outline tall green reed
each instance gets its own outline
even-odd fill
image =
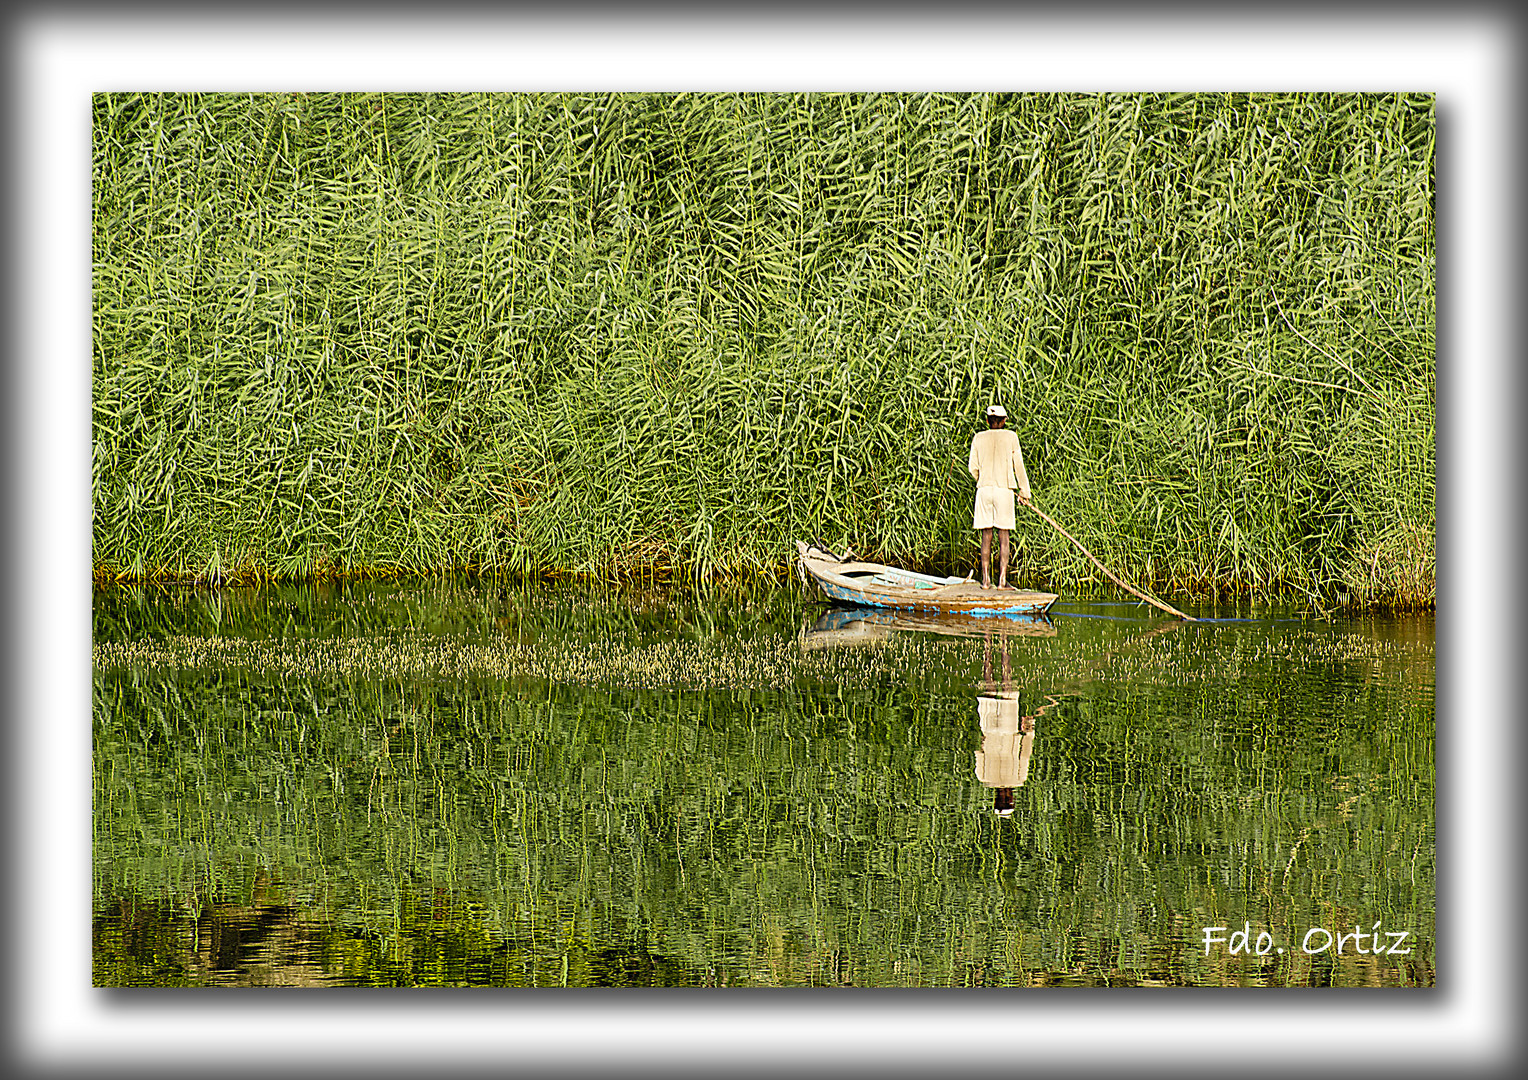
[[[1111,567],[1153,587],[1428,605],[1433,597],[1434,329],[1433,100],[1411,95],[392,94],[108,95],[94,100],[94,538],[97,576],[313,576],[469,567],[505,573],[773,573],[806,535],[904,561],[956,567],[972,558],[965,448],[989,400],[1009,405],[1041,500]],[[1026,578],[1082,587],[1092,568],[1036,520],[1019,526]]]

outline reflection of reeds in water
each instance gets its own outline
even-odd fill
[[[93,768],[97,897],[172,898],[188,910],[217,895],[231,927],[258,907],[244,877],[259,865],[286,886],[259,903],[291,906],[301,927],[323,926],[327,975],[369,985],[675,983],[702,985],[1302,984],[1431,983],[1430,956],[1407,968],[1354,960],[1267,970],[1200,954],[1193,918],[1294,927],[1362,915],[1429,931],[1432,917],[1432,644],[1429,620],[1233,625],[1056,619],[1056,635],[1009,640],[1014,688],[1043,711],[1045,744],[1002,832],[971,775],[972,683],[982,670],[984,639],[903,632],[870,649],[801,650],[799,595],[632,593],[620,599],[584,586],[506,593],[483,583],[416,592],[387,586],[178,595],[164,611],[114,590],[97,598]],[[240,979],[273,982],[313,975],[279,967],[277,954],[308,964],[311,944],[275,928]],[[439,889],[460,899],[445,915],[423,909]]]
[[[269,879],[260,873],[249,896],[236,900],[222,898],[215,901],[194,896],[182,904],[150,900],[131,894],[116,897],[107,911],[97,913],[94,935],[97,952],[95,985],[143,985],[141,972],[134,978],[131,970],[145,955],[154,957],[162,985],[318,987],[334,985],[339,981],[329,962],[325,928],[288,903],[268,895]]]
[[[478,641],[437,637],[386,636],[309,641],[172,636],[163,640],[97,644],[95,662],[105,668],[138,666],[161,669],[202,669],[235,668],[287,678],[433,679],[438,678],[540,679],[558,683],[592,685],[785,688],[804,678],[826,678],[853,683],[901,663],[932,671],[943,661],[936,647],[917,642],[898,642],[892,658],[825,657],[803,652],[788,638],[747,641],[724,639],[702,642],[671,640],[633,644],[617,640],[523,642],[512,639]]]
[[[991,643],[975,635],[897,632],[894,624],[851,620],[828,635],[828,644],[875,642],[876,649],[807,648],[786,635],[633,641],[619,634],[579,640],[556,636],[468,638],[464,636],[392,633],[335,638],[263,639],[177,635],[149,640],[98,642],[93,649],[97,667],[202,670],[233,668],[297,679],[532,678],[556,683],[593,685],[787,688],[803,678],[863,686],[897,672],[952,673],[965,670]],[[1097,679],[1161,684],[1207,677],[1226,678],[1272,666],[1351,666],[1352,670],[1399,675],[1419,687],[1431,687],[1431,642],[1412,642],[1324,628],[1292,628],[1273,635],[1221,635],[1172,622],[1103,650],[1095,640],[1018,631],[992,639],[1008,650],[1023,648],[1021,673],[1030,686],[1045,678],[1059,693]]]
[[[487,975],[450,967],[451,977],[524,985],[587,985],[600,978],[658,978],[597,962],[638,942],[674,981],[735,985],[965,985],[1248,982],[1431,983],[1430,965],[1293,964],[1269,973],[1201,954],[1194,925],[1258,921],[1281,927],[1360,917],[1431,932],[1433,870],[1430,696],[1394,677],[1407,648],[1417,669],[1427,668],[1426,641],[1293,633],[1282,647],[1258,651],[1251,636],[1206,625],[1157,634],[1116,655],[1080,693],[1046,714],[1045,751],[1001,833],[970,781],[970,666],[944,685],[934,681],[941,664],[980,663],[981,642],[917,635],[870,650],[838,650],[835,672],[826,693],[743,694],[715,673],[717,692],[647,692],[638,663],[614,674],[636,690],[551,685],[532,692],[491,679],[436,678],[422,661],[396,662],[400,677],[345,679],[337,651],[314,650],[305,662],[323,674],[286,680],[276,665],[246,674],[221,665],[235,653],[183,644],[185,666],[165,655],[96,671],[93,743],[97,893],[196,898],[253,862],[288,884],[281,902],[329,921],[349,951],[326,970],[352,981],[438,985],[442,955],[491,959]],[[1015,642],[1015,677],[1028,689],[1089,668],[1106,642],[1065,635]],[[452,922],[414,916],[410,905],[440,886],[480,905]],[[736,666],[737,655],[690,642],[688,663]],[[802,657],[792,635],[782,634],[780,658]],[[367,639],[354,657],[385,647]]]
[[[778,571],[797,538],[844,539],[893,561],[970,565],[969,486],[960,464],[983,405],[1006,402],[1040,499],[1105,564],[1150,591],[1351,596],[1354,603],[1430,604],[1433,593],[1434,357],[1433,100],[1425,95],[1017,94],[108,94],[93,99],[93,550],[98,580],[196,577],[216,581],[436,570],[584,573],[633,578]],[[1026,514],[1016,532],[1026,577],[1082,585],[1096,572],[1071,546]]]

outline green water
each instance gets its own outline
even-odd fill
[[[466,581],[237,591],[100,591],[94,599],[94,978],[97,985],[633,986],[1432,985],[1434,981],[1434,642],[1431,616],[1325,621],[1285,610],[1191,611],[1217,620],[1180,624],[1134,604],[1062,601],[1052,618],[986,637],[853,622],[799,589],[610,591],[575,585],[505,586]]]

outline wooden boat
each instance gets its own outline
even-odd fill
[[[835,607],[820,614],[809,626],[804,626],[798,638],[804,648],[813,649],[884,642],[897,632],[923,632],[943,635],[1004,640],[1011,637],[1051,637],[1057,635],[1057,628],[1047,615],[1041,614],[1012,614],[997,618],[937,612],[913,612],[882,608]]]
[[[799,566],[804,576],[810,576],[830,599],[852,605],[981,617],[1045,613],[1058,597],[1054,594],[1006,589],[985,589],[970,578],[931,576],[884,565],[854,560],[851,552],[839,557],[797,540]]]

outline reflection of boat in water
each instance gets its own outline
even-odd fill
[[[804,626],[798,640],[804,648],[825,648],[860,645],[884,642],[892,636],[894,627],[876,619],[877,612],[867,610],[831,609],[822,614],[809,626]]]
[[[819,548],[797,541],[799,565],[804,574],[810,576],[830,599],[859,606],[901,609],[944,614],[961,614],[971,617],[1043,613],[1057,600],[1056,594],[1006,589],[985,589],[969,578],[931,576],[884,565],[833,556]]]
[[[994,618],[957,614],[928,613],[869,608],[832,608],[822,613],[801,635],[802,645],[812,648],[863,644],[887,640],[895,631],[917,631],[947,635],[984,638],[1031,637],[1048,637],[1057,635],[1057,627],[1045,615],[1012,615]]]

